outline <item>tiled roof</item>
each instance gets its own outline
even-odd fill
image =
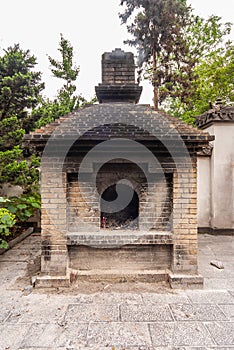
[[[224,105],[218,103],[212,108],[208,111],[197,117],[196,118],[196,126],[202,129],[206,128],[214,122],[234,122],[234,106],[222,106]]]
[[[160,111],[156,111],[147,105],[137,105],[125,103],[106,103],[102,104],[90,105],[79,109],[41,128],[36,130],[25,136],[25,140],[29,143],[45,142],[50,138],[67,140],[75,137],[78,139],[96,141],[107,140],[113,138],[125,138],[139,141],[160,139],[161,140],[172,140],[180,138],[187,142],[207,142],[213,140],[213,137],[206,133],[179,120]]]

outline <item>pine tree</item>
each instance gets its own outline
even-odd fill
[[[69,111],[71,111],[79,106],[79,96],[75,96],[74,93],[76,91],[76,87],[74,83],[77,79],[80,70],[81,69],[73,64],[74,57],[73,48],[71,44],[68,40],[64,38],[62,34],[60,34],[61,37],[58,50],[62,56],[62,60],[60,61],[54,59],[50,56],[48,56],[51,66],[51,70],[54,76],[61,79],[66,80],[63,86],[60,90],[58,96],[59,100],[63,103],[69,106]]]
[[[124,42],[136,47],[138,51],[138,64],[140,68],[140,73],[142,72],[142,68],[146,68],[154,89],[154,107],[158,110],[159,103],[163,101],[169,92],[173,88],[173,84],[178,80],[178,76],[183,79],[182,71],[189,75],[188,63],[184,59],[188,53],[188,47],[183,35],[183,29],[189,24],[190,18],[189,14],[191,9],[186,5],[186,1],[182,0],[122,0],[120,5],[126,5],[125,11],[120,16],[122,23],[128,23],[133,15],[134,17],[131,24],[127,25],[128,32],[133,35],[133,39]]]

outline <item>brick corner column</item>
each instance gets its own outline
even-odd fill
[[[48,166],[43,165],[43,171],[41,181],[41,194],[42,202],[41,225],[42,232],[41,233],[42,244],[41,261],[41,274],[35,284],[40,287],[48,287],[69,286],[69,278],[67,268],[68,262],[67,237],[66,233],[67,229],[66,211],[67,203],[66,195],[67,177],[65,172],[60,172],[59,169],[60,166],[59,159],[52,159],[54,158],[48,160]]]
[[[197,224],[197,163],[196,158],[191,158],[192,167],[185,164],[174,172],[173,179],[173,251],[172,272],[170,276],[170,283],[173,288],[201,288],[203,284],[203,278],[198,273],[198,247]]]

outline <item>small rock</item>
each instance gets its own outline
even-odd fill
[[[108,284],[102,289],[104,290],[110,287],[110,284]]]
[[[33,286],[29,285],[30,286],[26,286],[23,291],[23,295],[27,296],[27,294],[28,296],[31,292],[32,294]]]
[[[214,260],[210,262],[211,265],[219,269],[224,269],[224,266],[222,262],[220,261],[216,261]]]
[[[31,281],[33,287],[35,287],[35,285],[37,278],[36,276],[32,276]]]
[[[67,322],[64,320],[60,320],[62,321],[58,321],[57,324],[61,327],[66,327],[67,326]]]

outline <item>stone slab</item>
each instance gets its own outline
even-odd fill
[[[70,283],[70,280],[68,276],[37,276],[35,284],[35,287],[40,288],[54,288],[65,287],[69,287]]]
[[[185,320],[194,321],[199,321],[220,320],[227,320],[226,316],[216,305],[208,304],[170,304],[170,307],[174,316],[176,320],[181,321],[187,321]]]
[[[40,348],[59,348],[63,347],[67,349],[71,349],[79,345],[85,345],[88,326],[87,324],[83,324],[69,325],[66,327],[60,326],[57,324],[49,323],[51,324],[35,324],[37,323],[31,325],[21,344],[21,348],[26,348],[35,347],[35,345]]]
[[[142,296],[141,294],[129,293],[98,293],[94,294],[80,294],[75,299],[74,303],[77,304],[85,303],[110,304],[119,304],[123,303],[132,304],[139,304],[143,302],[142,300]],[[105,285],[108,286],[108,283]]]
[[[28,329],[28,325],[10,324],[6,324],[3,326],[2,324],[0,327],[0,349],[3,350],[7,349],[12,350],[18,349],[20,346],[20,344],[23,340]]]
[[[234,322],[207,322],[209,323],[205,323],[205,324],[216,344],[221,345],[233,345],[233,349],[234,347]]]
[[[234,304],[219,304],[219,307],[222,311],[227,317],[228,318],[233,321],[234,321]]]
[[[131,321],[139,322],[143,322],[164,321],[172,321],[173,319],[172,315],[168,306],[169,305],[124,305],[124,304],[120,306],[120,311],[121,321],[126,322],[133,322]]]
[[[118,321],[119,319],[119,310],[118,305],[113,305],[93,304],[72,304],[68,306],[65,317],[65,322],[71,323],[86,322],[98,322],[105,321],[103,322]]]
[[[4,323],[9,317],[11,313],[10,311],[11,310],[5,307],[6,306],[1,306],[0,319],[0,324]]]
[[[200,275],[190,275],[176,274],[170,273],[169,276],[169,283],[172,289],[202,289],[203,287],[204,280],[202,276]]]
[[[197,322],[180,322],[176,323],[164,322],[151,324],[149,327],[153,345],[158,349],[158,346],[167,347],[171,346],[174,350],[174,346],[179,347],[179,349],[182,349],[181,346],[199,346],[210,345],[214,344],[211,337],[205,327],[201,323]]]
[[[181,291],[179,291],[175,293],[173,293],[169,290],[168,289],[168,293],[143,293],[142,296],[143,302],[146,304],[162,304],[179,303],[190,303],[190,301],[188,297],[185,292]]]
[[[234,296],[230,293],[229,292],[224,290],[220,291],[215,291],[213,290],[209,291],[205,290],[203,291],[186,291],[186,293],[188,297],[192,303],[206,304],[208,303],[221,304],[226,303],[230,304],[234,304]]]
[[[112,347],[122,347],[122,349],[136,347],[144,349],[148,349],[151,345],[151,341],[149,331],[147,324],[141,323],[106,323],[90,323],[89,328],[87,339],[87,345],[93,349],[93,346],[99,346],[106,347],[112,349]]]

